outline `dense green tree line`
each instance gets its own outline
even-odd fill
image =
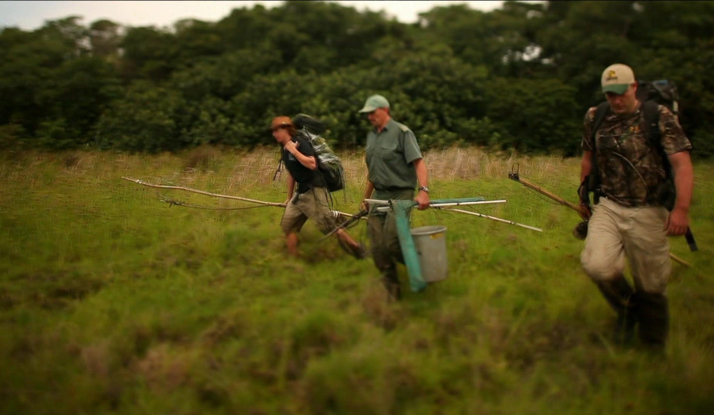
[[[374,12],[363,12],[333,3],[290,2],[268,9],[261,6],[235,9],[220,21],[179,20],[171,28],[125,27],[105,19],[84,26],[77,15],[49,22],[34,32],[5,27],[0,33],[0,147],[20,146],[58,149],[85,146],[132,151],[171,151],[203,144],[221,144],[243,148],[272,142],[266,128],[272,115],[303,112],[316,115],[328,124],[327,138],[340,149],[364,145],[367,122],[356,112],[369,94],[382,93],[392,101],[394,117],[412,127],[425,148],[470,144],[529,152],[555,152],[572,156],[578,151],[582,117],[586,109],[602,100],[598,82],[602,69],[615,61],[630,64],[642,80],[669,79],[677,84],[682,108],[681,120],[700,157],[714,154],[714,2],[567,2],[521,3],[508,1],[498,10],[483,13],[463,5],[437,7],[422,15],[416,24],[403,24]]]

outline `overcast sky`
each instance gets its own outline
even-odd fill
[[[233,8],[252,7],[259,2],[268,8],[282,5],[277,1],[0,1],[0,27],[14,26],[26,30],[33,30],[42,26],[46,20],[53,20],[74,15],[83,16],[82,23],[87,26],[98,19],[108,19],[124,25],[133,26],[170,26],[177,21],[186,18],[193,18],[209,21],[217,21],[227,16]],[[501,6],[503,1],[335,1],[341,4],[353,7],[360,11],[367,9],[376,11],[383,10],[390,16],[396,17],[400,22],[411,23],[416,21],[420,12],[427,11],[438,5],[468,3],[470,8],[489,11]]]

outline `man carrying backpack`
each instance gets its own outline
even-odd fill
[[[382,95],[374,95],[368,98],[360,113],[366,113],[369,121],[374,128],[367,136],[366,159],[368,170],[368,179],[364,195],[365,199],[373,198],[383,200],[416,200],[419,209],[426,209],[430,203],[427,185],[427,169],[414,134],[408,127],[391,119],[389,102]],[[378,212],[375,206],[370,206],[368,221],[368,232],[372,249],[372,255],[375,265],[381,272],[383,282],[391,299],[401,299],[401,293],[395,261],[404,262],[397,233],[395,217],[391,212]],[[415,199],[414,192],[418,182],[419,188]],[[366,210],[368,206],[363,201],[361,209]]]
[[[271,125],[272,134],[278,143],[283,146],[281,153],[283,162],[288,172],[288,182],[286,208],[281,221],[281,227],[286,236],[286,243],[289,255],[298,257],[298,233],[309,217],[315,221],[320,231],[326,234],[338,226],[329,205],[325,179],[318,171],[319,162],[310,140],[299,132],[288,116],[280,116],[273,119]],[[353,256],[359,259],[366,258],[366,253],[363,247],[357,242],[343,229],[339,229],[334,233],[340,241],[347,246]]]
[[[673,113],[663,105],[657,105],[650,101],[642,102],[636,97],[638,85],[631,67],[615,63],[604,70],[600,84],[608,102],[589,109],[585,116],[582,143],[581,182],[586,190],[583,204],[589,204],[588,190],[594,192],[595,200],[581,261],[584,270],[618,314],[615,341],[626,344],[631,338],[638,323],[641,343],[663,352],[669,329],[668,303],[665,292],[670,269],[668,235],[683,235],[688,229],[688,215],[693,185],[693,171],[690,156],[691,145]],[[634,288],[624,278],[625,258],[629,263],[634,283]],[[670,213],[664,206],[668,196],[675,200]],[[673,188],[671,184],[668,163],[673,175]],[[676,190],[676,199],[672,192],[667,189]]]

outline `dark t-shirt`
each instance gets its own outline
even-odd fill
[[[325,187],[324,181],[318,171],[310,169],[304,166],[289,152],[283,148],[282,151],[282,159],[290,174],[298,185],[297,189],[297,193],[305,193],[312,187]],[[314,148],[308,139],[299,134],[292,138],[299,144],[297,148],[299,152],[306,156],[312,156],[317,158]]]

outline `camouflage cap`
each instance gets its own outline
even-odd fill
[[[622,64],[612,64],[603,71],[601,79],[602,93],[611,92],[620,95],[625,93],[631,84],[636,82],[633,71],[629,66]]]

